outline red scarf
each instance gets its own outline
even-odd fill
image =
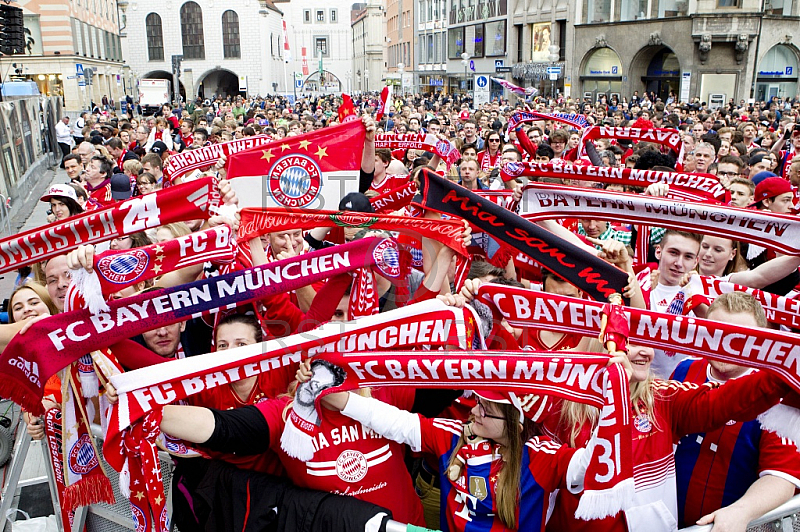
[[[686,202],[640,195],[581,188],[568,188],[546,183],[533,183],[526,186],[521,203],[525,218],[532,221],[566,217],[600,219],[658,226],[749,242],[791,255],[800,255],[800,217],[752,209],[745,209],[717,204]]]
[[[620,365],[612,365],[606,372],[607,356],[594,354],[570,353],[568,357],[553,357],[551,353],[486,351],[449,352],[444,359],[441,352],[416,351],[412,352],[390,352],[376,358],[374,353],[323,353],[316,358],[325,360],[341,369],[345,377],[340,385],[326,389],[316,398],[317,412],[321,408],[320,401],[326,394],[375,386],[410,386],[416,388],[460,388],[473,390],[498,389],[524,394],[549,395],[594,406],[602,410],[597,433],[589,443],[586,452],[591,454],[584,480],[584,493],[575,516],[585,519],[597,519],[613,515],[626,509],[633,496],[632,464],[628,380],[627,374]],[[293,410],[282,437],[282,447],[289,455],[304,459],[313,458],[313,445],[302,454],[296,439],[286,435],[298,429],[296,424],[301,423],[313,433],[317,426],[303,419]]]
[[[494,156],[490,155],[488,148],[478,153],[478,159],[480,163],[481,170],[483,173],[488,175],[492,169],[496,167],[500,157],[501,153],[499,149]]]
[[[59,502],[64,500],[65,481],[64,472],[64,464],[62,448],[62,433],[61,410],[57,408],[49,409],[45,414],[44,419],[45,438],[48,448],[48,456],[53,467],[54,477]],[[71,530],[74,517],[74,511],[68,509],[65,504],[60,504],[59,516],[64,530]]]
[[[269,143],[271,138],[263,135],[259,135],[211,145],[202,148],[191,150],[185,150],[180,153],[171,155],[166,165],[165,172],[173,180],[195,170],[207,167],[216,163],[223,156],[228,157],[233,154]],[[187,145],[191,144],[191,139]]]
[[[433,134],[425,133],[408,133],[404,134],[379,134],[375,136],[375,148],[402,149],[412,149],[430,151],[440,156],[442,160],[446,163],[448,168],[459,159],[461,156],[454,144],[447,140],[442,140]]]
[[[745,366],[769,370],[778,374],[796,390],[800,390],[800,335],[767,329],[756,329],[698,318],[687,319],[681,316],[626,307],[630,328],[629,343]],[[503,317],[514,327],[546,328],[553,331],[591,336],[598,336],[603,304],[590,301],[519,288],[488,284],[480,287],[478,296],[482,302],[492,307],[498,317]]]
[[[594,141],[600,138],[623,139],[635,141],[649,142],[669,147],[678,155],[678,164],[682,164],[684,150],[680,132],[673,129],[660,128],[644,129],[629,127],[615,127],[594,126],[584,129],[583,134],[579,142],[580,154],[581,156],[585,155],[585,144],[588,139]]]
[[[409,182],[403,186],[392,190],[382,195],[370,198],[370,201],[376,213],[381,214],[388,214],[403,209],[409,205],[417,191],[415,182]]]
[[[376,108],[376,121],[380,121],[384,114],[386,110],[387,101],[389,96],[389,87],[384,87],[381,92],[377,107]]]
[[[83,269],[73,270],[72,275],[73,282],[93,314],[109,310],[104,301],[112,294],[139,283],[188,266],[209,261],[221,263],[231,263],[235,256],[235,242],[231,237],[231,229],[225,225],[194,233],[162,243],[127,250],[117,251],[110,250],[94,257],[94,274],[89,274]]]
[[[514,162],[505,164],[501,169],[501,176],[505,182],[520,176],[541,177],[564,179],[575,179],[627,186],[645,187],[654,183],[664,183],[670,185],[671,193],[680,195],[675,199],[693,199],[698,197],[726,202],[729,198],[727,190],[721,185],[716,177],[710,174],[694,174],[648,170],[603,167],[556,163],[520,163]],[[673,192],[673,188],[679,189]]]
[[[754,296],[764,308],[768,322],[794,329],[800,329],[800,301],[741,285],[708,276],[693,275],[690,279],[690,283],[683,288],[685,303],[681,313],[685,315],[701,304],[709,305],[721,294],[732,292],[745,292]]]
[[[165,363],[114,376],[111,380],[119,394],[119,401],[112,411],[104,451],[107,462],[120,473],[121,491],[130,498],[135,521],[146,524],[145,531],[153,525],[158,532],[167,532],[169,525],[166,514],[155,442],[158,437],[162,406],[213,388],[272,371],[293,373],[302,359],[331,350],[341,352],[372,347],[380,350],[429,346],[449,346],[463,349],[469,339],[462,310],[446,307],[440,301],[431,301],[419,305],[344,324],[333,323],[320,327],[312,333],[305,333],[266,342]]]
[[[230,273],[171,288],[148,292],[109,303],[109,311],[94,315],[86,308],[52,316],[33,325],[24,336],[16,335],[0,356],[0,367],[4,367],[4,379],[0,380],[0,395],[14,400],[36,416],[42,413],[43,386],[48,378],[86,353],[100,349],[154,328],[183,321],[191,317],[209,313],[220,307],[249,302],[321,281],[333,275],[350,272],[366,266],[377,265],[373,252],[385,239],[365,238],[358,241],[249,269]],[[388,269],[381,273],[390,279],[394,274]]]
[[[82,214],[39,228],[30,230],[0,240],[0,274],[66,253],[84,244],[92,244],[131,234],[170,223],[201,218],[208,219],[219,204],[219,194],[212,178],[204,178],[176,187],[172,187]]]
[[[536,122],[541,121],[554,121],[566,124],[572,126],[577,129],[582,129],[590,126],[584,115],[577,114],[555,113],[541,113],[533,111],[521,111],[513,114],[509,120],[507,125],[508,129],[516,129],[519,124]]]

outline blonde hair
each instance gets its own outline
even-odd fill
[[[763,308],[759,301],[753,296],[744,292],[731,292],[723,294],[716,298],[707,311],[707,315],[718,309],[722,309],[731,314],[747,313],[755,319],[757,327],[764,328],[768,327],[768,322]]]
[[[177,238],[191,234],[191,231],[188,226],[185,222],[176,222],[174,223],[166,224],[159,227],[159,229],[167,229],[173,236],[173,238]]]
[[[140,161],[135,159],[130,159],[123,162],[123,171],[129,175],[137,176],[141,173],[142,169],[142,165]]]

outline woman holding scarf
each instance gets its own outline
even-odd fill
[[[502,139],[499,133],[495,131],[491,131],[486,138],[486,148],[477,154],[481,172],[487,175],[499,164],[502,151]]]
[[[541,426],[525,415],[520,398],[512,392],[483,390],[475,393],[476,401],[467,424],[457,420],[423,417],[353,392],[332,393],[324,397],[321,405],[341,412],[379,435],[410,446],[411,450],[434,456],[438,462],[441,490],[441,530],[449,532],[472,530],[510,531],[517,530],[537,532],[544,529],[547,516],[549,496],[560,489],[578,493],[583,490],[583,479],[596,442],[592,438],[585,448],[577,449],[562,445],[545,436]],[[305,362],[297,372],[298,381],[304,382],[313,377],[312,366]],[[624,355],[609,359],[609,364],[621,362],[630,376],[630,365]]]

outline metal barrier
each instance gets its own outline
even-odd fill
[[[800,495],[796,495],[789,501],[749,523],[747,532],[800,532]],[[697,525],[681,529],[681,532],[712,532],[713,525]]]

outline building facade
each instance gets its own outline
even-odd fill
[[[794,97],[797,93],[797,73],[798,51],[792,35],[798,26],[800,6],[790,0],[699,0],[692,2],[677,0],[659,0],[616,2],[583,2],[576,11],[575,50],[585,50],[584,56],[575,56],[575,74],[581,83],[580,95],[593,96],[599,91],[629,95],[635,92],[653,92],[665,100],[671,96],[685,101],[693,97],[717,106],[728,100],[766,99],[771,96]]]
[[[508,10],[509,0],[450,0],[447,18],[447,61],[446,68],[449,91],[455,93],[472,92],[475,88],[474,80],[480,80],[480,88],[489,88],[491,98],[502,97],[502,87],[492,83],[487,84],[487,80],[495,74],[497,65],[502,67],[506,65],[508,49],[508,31],[509,27]]]
[[[395,92],[417,92],[417,87],[415,81],[415,51],[414,38],[415,34],[414,21],[415,0],[387,0],[386,10],[387,9],[385,34],[386,38],[386,63],[384,75],[384,83],[394,87]]]
[[[287,1],[275,2],[284,11],[288,30],[288,37],[292,59],[287,65],[289,76],[296,75],[298,88],[297,93],[334,93],[351,92],[353,88],[353,37],[351,25],[351,12],[352,2],[348,3],[341,0],[332,0],[323,4],[306,0]]]
[[[91,102],[101,104],[104,96],[116,102],[125,97],[122,82],[123,66],[116,4],[116,0],[21,0],[14,4],[23,9],[26,43],[26,53],[0,57],[3,80],[28,80],[36,82],[42,95],[62,97],[66,111],[73,114],[90,107]]]
[[[353,10],[351,16],[351,23],[353,43],[353,64],[351,70],[353,74],[353,92],[382,91],[382,80],[384,68],[384,44],[385,40],[383,33],[385,10],[380,2],[370,4],[356,4],[360,9]]]
[[[448,86],[445,82],[447,69],[447,0],[417,0],[417,5],[414,11],[414,30],[417,47],[415,55],[416,61],[416,84],[420,93],[429,93],[446,92]]]
[[[179,90],[182,97],[187,99],[242,95],[263,95],[291,89],[291,82],[283,74],[283,61],[282,12],[269,0],[246,0],[232,4],[207,0],[200,3],[190,0],[139,0],[130,3],[125,0],[119,3],[122,26],[122,46],[127,65],[126,82],[133,90],[138,79],[156,78],[172,80],[174,57],[180,56]]]

